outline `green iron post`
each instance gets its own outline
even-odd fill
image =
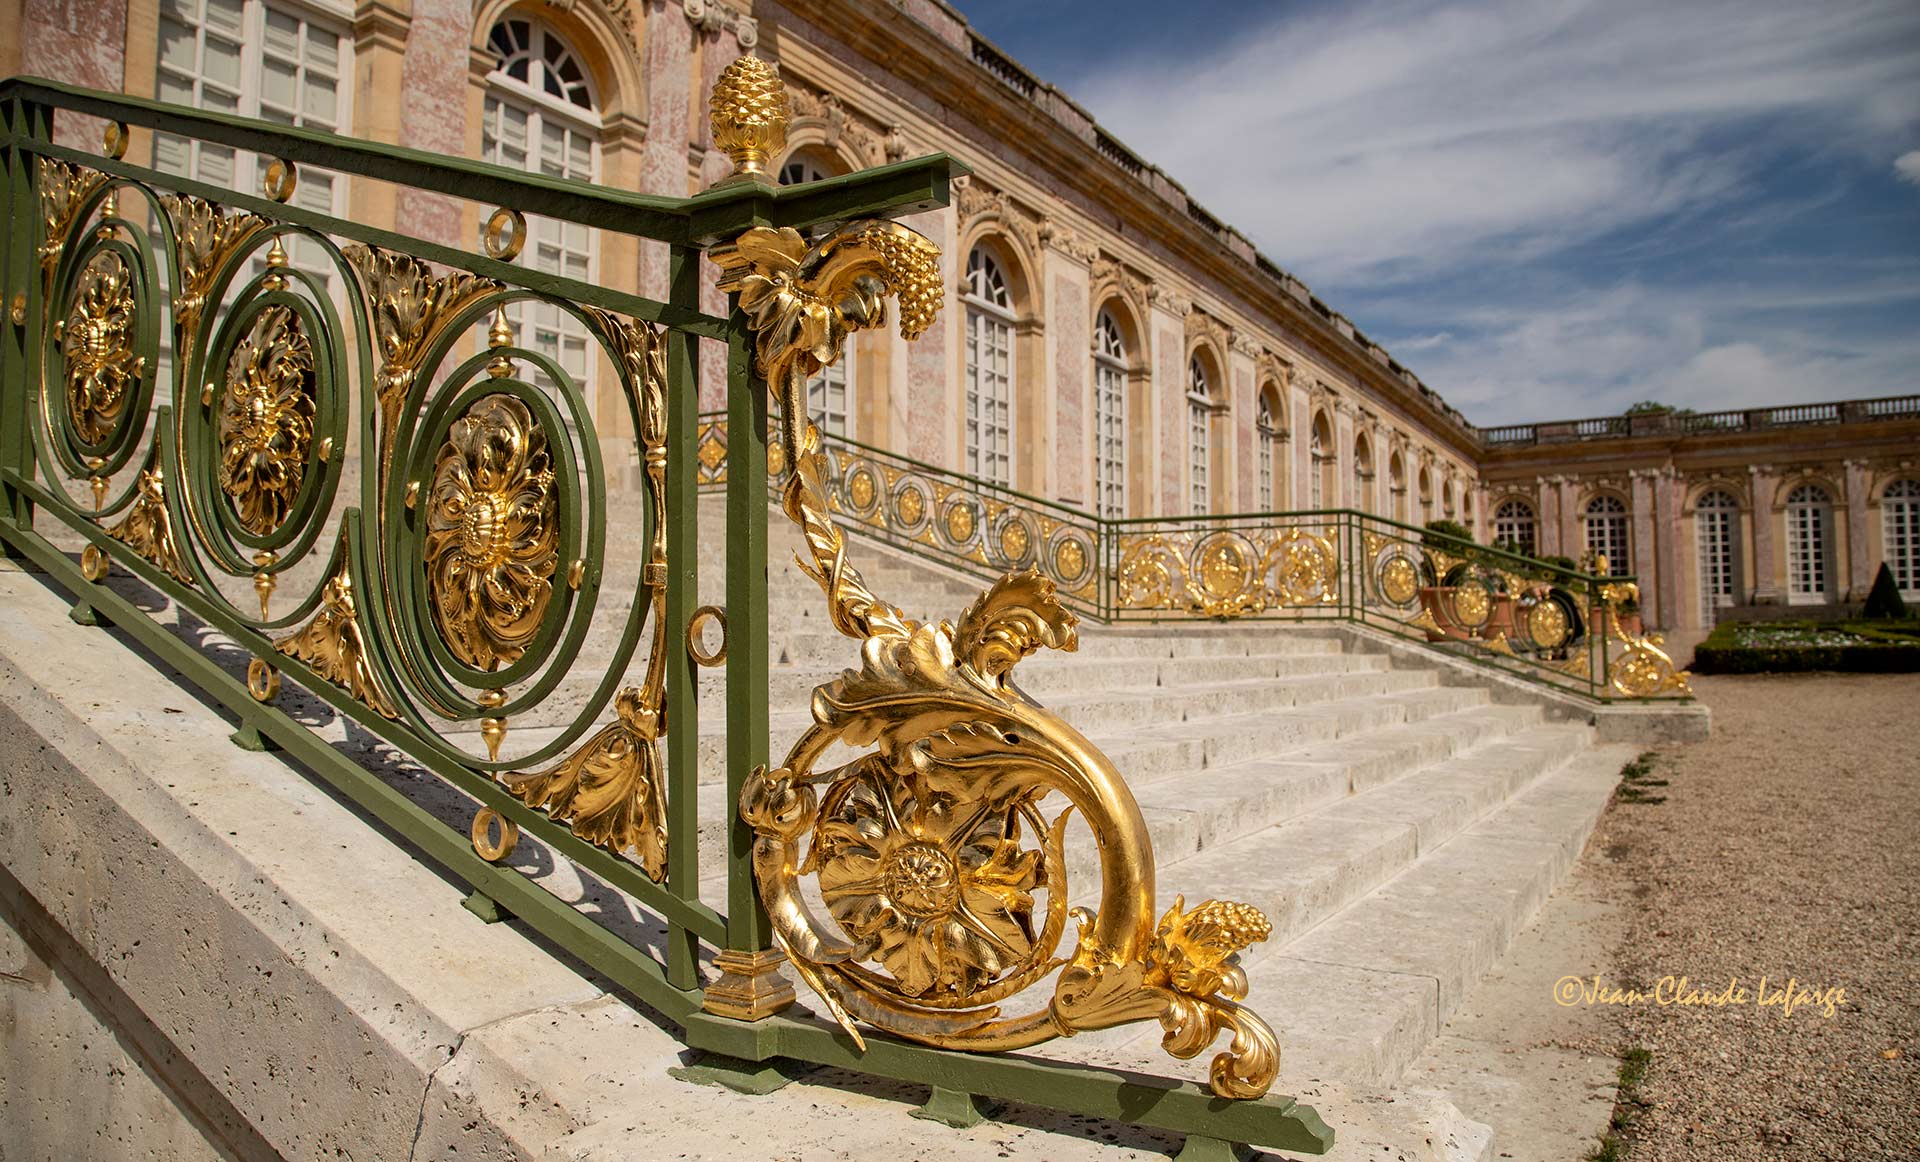
[[[699,899],[698,799],[699,767],[698,667],[684,638],[699,600],[697,463],[699,399],[697,338],[676,327],[667,332],[667,492],[666,701],[668,784],[668,886],[681,899]],[[698,937],[680,925],[669,925],[666,958],[669,982],[678,988],[689,989],[699,986]],[[673,306],[698,309],[700,251],[675,245],[669,259],[669,299]]]
[[[26,478],[33,474],[33,452],[31,424],[33,371],[37,363],[41,289],[34,263],[41,230],[35,187],[34,157],[18,144],[8,148],[5,161],[7,212],[13,227],[7,234],[4,252],[4,301],[0,306],[5,334],[0,344],[0,466],[16,469]],[[4,125],[16,142],[24,140],[51,140],[51,114],[47,107],[14,98],[4,105]],[[0,508],[6,518],[24,527],[32,524],[33,504],[19,490],[7,485],[0,493]],[[0,555],[16,556],[10,549]]]
[[[767,561],[768,557],[767,440],[767,386],[754,365],[751,333],[735,297],[729,304],[728,377],[728,433],[726,587],[729,645],[726,661],[727,722],[728,896],[726,903],[729,949],[756,953],[770,946],[770,927],[755,890],[752,863],[753,832],[736,810],[744,784],[755,769],[769,764]]]

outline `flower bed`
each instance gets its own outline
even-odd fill
[[[1873,672],[1920,672],[1920,620],[1897,621],[1724,623],[1697,647],[1692,667],[1693,672],[1723,674],[1810,671]]]

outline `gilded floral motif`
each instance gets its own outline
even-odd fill
[[[827,802],[811,860],[819,867],[822,896],[833,916],[853,938],[863,944],[908,997],[966,998],[1029,958],[1035,943],[1033,892],[1043,883],[1042,851],[1022,847],[1019,815],[993,802],[935,794],[921,782],[885,779],[882,768],[870,763],[862,775],[840,783],[840,793]]]
[[[110,438],[145,372],[145,359],[133,353],[136,313],[131,274],[121,256],[110,250],[95,252],[82,271],[62,334],[62,346],[66,367],[66,399],[69,418],[76,434],[87,444],[100,445]]]
[[[451,426],[434,464],[424,558],[434,619],[450,650],[465,663],[485,671],[517,661],[537,632],[551,599],[558,560],[557,500],[553,464],[545,432],[522,401],[506,393],[482,396]]]
[[[273,305],[260,313],[229,359],[217,433],[220,454],[219,485],[229,499],[243,527],[258,535],[270,534],[285,522],[301,486],[315,424],[314,365],[311,343],[292,308]]]

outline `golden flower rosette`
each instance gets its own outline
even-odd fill
[[[1016,664],[1039,649],[1075,650],[1078,619],[1059,602],[1053,582],[1032,569],[1005,574],[953,623],[912,621],[867,590],[828,511],[825,457],[804,411],[804,381],[838,357],[849,332],[884,325],[888,292],[902,298],[902,331],[911,337],[925,328],[941,300],[937,247],[895,222],[858,221],[837,228],[810,246],[793,230],[755,229],[712,254],[757,335],[758,370],[783,400],[782,443],[794,468],[782,492],[784,512],[800,527],[835,628],[861,642],[861,665],[814,690],[812,720],[778,769],[757,771],[743,789],[739,809],[755,833],[754,875],[779,948],[858,1043],[858,1021],[922,1042],[962,1050],[1002,1051],[1131,1021],[1160,1019],[1168,1052],[1198,1056],[1226,1029],[1233,1039],[1210,1067],[1212,1090],[1224,1098],[1254,1098],[1266,1093],[1279,1067],[1277,1042],[1269,1026],[1239,1004],[1247,988],[1237,953],[1271,932],[1263,915],[1247,905],[1208,901],[1188,912],[1182,900],[1155,922],[1154,855],[1145,821],[1122,776],[1097,746],[1014,684]],[[1093,831],[1101,863],[1098,907],[1069,909],[1064,841],[1075,812]],[[837,743],[861,752],[849,762],[821,770],[816,764]],[[1061,955],[1070,918],[1077,945]]]

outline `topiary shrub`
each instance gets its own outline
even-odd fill
[[[1887,564],[1882,562],[1863,609],[1863,616],[1869,619],[1883,619],[1894,620],[1907,618],[1908,611]]]

